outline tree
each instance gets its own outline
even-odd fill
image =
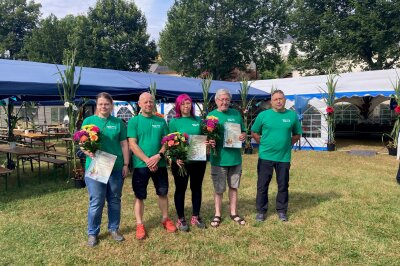
[[[163,61],[171,68],[189,76],[197,76],[204,71],[210,71],[216,79],[224,79],[229,77],[231,71],[235,68],[243,70],[252,60],[257,61],[261,58],[268,44],[276,43],[284,36],[279,26],[284,24],[284,16],[280,7],[286,5],[287,1],[249,0],[248,1],[234,0],[182,0],[175,2],[168,13],[168,20],[166,26],[160,35],[160,53]],[[272,15],[273,10],[280,10]]]
[[[29,35],[36,26],[39,18],[41,5],[37,4],[32,1],[27,2],[26,0],[0,0],[0,58],[6,57],[7,51],[10,59],[16,59],[23,46],[24,38]]]
[[[127,2],[123,0],[98,0],[95,7],[89,9],[88,16],[88,20],[90,24],[90,39],[85,36],[86,43],[83,48],[86,48],[85,55],[89,58],[90,66],[104,68],[110,68],[124,70],[146,71],[157,55],[155,41],[149,41],[149,36],[146,32],[146,19],[133,2]],[[79,54],[77,60],[80,59]]]
[[[399,51],[400,35],[400,1],[374,0],[358,1],[348,0],[296,0],[291,17],[292,25],[292,35],[296,40],[296,44],[299,50],[307,53],[299,66],[304,70],[309,69],[314,69],[316,73],[321,74],[325,73],[324,69],[341,67],[346,64],[350,69],[355,65],[362,65],[365,70],[388,69],[399,65],[400,49]]]
[[[59,20],[57,17],[52,14],[40,22],[38,28],[34,29],[31,36],[26,39],[22,53],[24,57],[31,61],[53,63],[61,64],[63,60],[63,56],[64,50],[69,49],[68,36],[72,35],[75,23],[75,16],[69,15],[64,18]]]

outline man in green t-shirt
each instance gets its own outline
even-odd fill
[[[211,222],[211,226],[218,227],[221,221],[221,209],[223,194],[226,190],[226,183],[228,183],[229,190],[228,194],[229,198],[230,212],[230,216],[232,220],[241,225],[245,225],[245,220],[237,214],[237,198],[239,185],[242,172],[242,165],[241,148],[233,148],[223,147],[224,135],[224,124],[227,122],[240,124],[241,132],[239,138],[240,142],[245,140],[246,134],[242,118],[240,114],[237,110],[230,108],[231,95],[229,91],[225,89],[221,89],[216,92],[215,99],[217,109],[209,113],[208,116],[214,116],[218,118],[222,130],[219,133],[219,139],[216,144],[216,154],[211,153],[211,175],[214,187],[215,211],[215,215]]]
[[[140,94],[138,103],[142,113],[129,120],[128,125],[128,134],[129,146],[134,155],[133,160],[134,171],[132,178],[132,188],[135,194],[135,213],[137,225],[136,230],[136,238],[140,240],[146,238],[146,233],[143,222],[144,206],[144,201],[147,197],[147,186],[151,176],[158,196],[158,203],[163,217],[161,222],[164,228],[169,232],[175,232],[176,228],[174,224],[168,217],[168,175],[164,155],[165,149],[161,144],[162,137],[168,134],[168,128],[164,119],[153,114],[154,104],[154,100],[151,94],[147,93]]]
[[[291,157],[291,151],[292,145],[298,141],[302,132],[300,123],[296,113],[285,108],[286,99],[282,90],[275,90],[271,96],[271,104],[272,108],[261,112],[257,117],[252,127],[252,136],[259,145],[259,157],[257,169],[258,177],[257,185],[256,208],[257,209],[256,220],[260,222],[265,220],[268,207],[268,192],[269,184],[272,178],[274,168],[275,169],[278,187],[278,191],[276,199],[276,208],[280,221],[288,221],[287,215],[288,203],[289,172]]]

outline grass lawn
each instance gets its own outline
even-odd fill
[[[341,151],[331,152],[298,151],[293,153],[290,187],[289,222],[283,223],[278,221],[275,210],[276,181],[271,182],[269,212],[265,223],[255,223],[256,164],[258,155],[244,155],[244,168],[239,197],[238,212],[246,218],[248,225],[240,226],[232,222],[228,216],[227,199],[225,194],[223,222],[220,227],[201,230],[193,227],[189,233],[166,234],[159,224],[160,216],[153,185],[149,185],[149,196],[145,203],[145,222],[150,238],[140,242],[134,236],[135,221],[133,213],[133,196],[130,176],[125,182],[122,203],[122,215],[121,230],[127,239],[122,243],[115,243],[107,235],[107,215],[103,216],[99,245],[94,248],[86,247],[86,224],[88,197],[86,189],[75,189],[71,183],[59,177],[43,174],[40,184],[37,176],[23,176],[23,188],[17,189],[14,177],[10,178],[9,191],[5,193],[1,182],[0,203],[0,265],[36,265],[41,264],[64,265],[96,264],[105,265],[189,265],[288,265],[299,264],[312,265],[316,264],[331,265],[398,265],[400,260],[400,186],[394,181],[398,164],[394,157],[383,154],[372,157],[353,156]],[[213,215],[213,192],[208,167],[203,188],[202,216],[208,222]],[[174,184],[170,182],[170,216],[176,219],[173,203]],[[191,213],[189,189],[187,194],[186,209],[187,219]]]

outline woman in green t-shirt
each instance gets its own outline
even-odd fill
[[[196,226],[199,228],[205,228],[205,224],[200,217],[200,212],[202,197],[202,184],[206,167],[206,161],[192,161],[184,162],[178,159],[176,162],[172,162],[171,168],[175,183],[176,191],[175,189],[174,200],[178,217],[177,226],[179,230],[187,232],[189,228],[184,215],[184,208],[185,194],[190,176],[190,187],[192,194],[192,213],[191,224]],[[189,135],[201,135],[201,119],[195,116],[194,113],[192,99],[186,94],[181,94],[176,98],[175,105],[176,116],[169,123],[169,132],[176,132],[185,133]],[[184,164],[187,171],[187,175],[181,176],[179,173],[179,166]]]
[[[87,118],[83,121],[82,126],[92,124],[96,125],[100,130],[100,150],[110,153],[117,156],[113,169],[107,184],[102,183],[86,176],[85,181],[89,194],[88,223],[88,240],[87,244],[92,247],[98,244],[98,233],[99,235],[103,208],[107,199],[108,207],[108,229],[111,236],[115,241],[123,241],[124,237],[118,231],[120,223],[121,205],[121,196],[124,179],[128,172],[129,154],[127,139],[126,127],[122,120],[116,117],[110,116],[113,109],[113,99],[109,94],[104,92],[97,95],[96,104],[96,114]],[[89,151],[84,151],[87,157],[86,164],[86,170],[88,168],[92,159],[95,155]]]

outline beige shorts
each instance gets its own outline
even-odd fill
[[[231,166],[211,166],[211,176],[213,183],[215,192],[218,194],[221,194],[226,191],[226,183],[228,183],[229,188],[235,188],[235,189],[239,188],[242,171],[242,165],[240,164],[241,165]]]

